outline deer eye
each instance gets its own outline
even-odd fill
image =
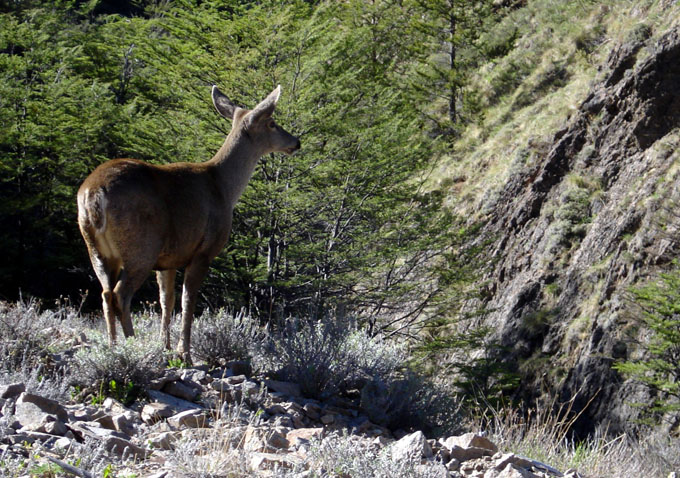
[[[267,126],[271,129],[275,129],[276,125],[277,124],[273,121],[275,120],[269,120],[269,123],[268,121]]]

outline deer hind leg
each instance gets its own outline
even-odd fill
[[[151,271],[152,265],[143,264],[134,269],[128,268],[123,268],[120,273],[118,280],[114,289],[114,297],[120,309],[120,320],[125,337],[134,337],[134,332],[131,317],[131,302],[134,294],[142,284]]]
[[[204,278],[208,271],[209,264],[209,260],[202,258],[196,258],[186,267],[185,272],[182,296],[182,319],[181,334],[177,349],[177,352],[180,358],[187,363],[191,363],[190,351],[191,329],[194,315],[194,311],[198,290]]]
[[[102,293],[102,306],[109,339],[109,345],[113,345],[116,340],[116,306],[114,302],[115,299],[111,290],[104,290]]]
[[[162,314],[160,332],[160,337],[164,344],[166,349],[170,349],[170,323],[175,303],[175,291],[174,287],[176,274],[176,270],[165,270],[156,272],[156,276],[159,287],[160,302]]]
[[[107,329],[110,345],[116,342],[116,317],[121,315],[121,310],[112,291],[112,286],[116,281],[119,273],[118,269],[103,257],[93,245],[93,240],[87,241],[90,238],[84,234],[92,265],[96,275],[102,287],[102,307]]]
[[[132,297],[136,289],[133,286],[131,276],[126,269],[122,269],[115,287],[113,291],[114,295],[114,299],[120,310],[119,317],[125,338],[134,336],[134,332],[131,317],[131,310],[130,308]]]

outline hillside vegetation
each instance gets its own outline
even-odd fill
[[[678,432],[678,297],[672,293],[677,271],[678,146],[680,137],[680,7],[676,1],[461,1],[457,0],[301,1],[22,1],[0,3],[0,245],[6,256],[0,264],[0,298],[39,297],[45,306],[64,297],[96,316],[100,293],[76,225],[75,190],[93,168],[111,157],[133,157],[157,163],[209,160],[230,128],[209,103],[213,83],[239,104],[251,105],[280,83],[283,89],[276,120],[302,140],[302,150],[295,156],[270,155],[264,158],[236,208],[231,242],[214,263],[201,292],[201,309],[243,310],[257,325],[284,336],[293,316],[308,333],[330,316],[373,339],[393,340],[410,355],[399,370],[422,373],[445,385],[465,415],[479,421],[480,426],[502,428],[502,407],[527,418],[536,408],[568,427],[561,438],[630,437],[635,442],[657,430],[670,441]],[[154,310],[156,289],[147,283],[134,302]]]

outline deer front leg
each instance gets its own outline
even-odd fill
[[[176,270],[165,270],[156,272],[156,276],[159,287],[159,296],[162,315],[160,329],[160,338],[163,342],[166,349],[170,350],[170,323],[175,303],[175,291],[174,287],[176,275]]]
[[[183,286],[182,299],[182,319],[181,334],[177,349],[177,352],[181,360],[188,364],[191,364],[190,347],[191,333],[194,311],[198,290],[208,270],[209,262],[207,259],[196,258],[186,267]]]

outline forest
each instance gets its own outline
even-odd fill
[[[465,89],[466,78],[475,66],[507,51],[515,40],[512,31],[504,38],[485,38],[483,32],[514,5],[443,0],[315,2],[303,1],[31,1],[5,2],[0,9],[0,166],[0,241],[6,255],[0,266],[0,297],[6,300],[25,298],[85,300],[86,308],[98,307],[99,289],[76,225],[75,191],[87,175],[107,158],[130,157],[161,164],[179,161],[202,162],[213,157],[230,128],[210,104],[210,87],[216,84],[238,104],[251,106],[277,85],[282,84],[282,100],[277,109],[278,122],[302,139],[303,150],[291,159],[275,153],[263,158],[236,210],[231,242],[215,262],[201,292],[202,307],[243,309],[268,321],[286,316],[358,315],[371,328],[406,334],[412,325],[441,314],[459,297],[457,285],[472,271],[463,271],[476,252],[457,253],[463,238],[476,226],[453,214],[432,177],[440,158],[449,153],[461,128],[478,114],[474,95]],[[154,301],[155,286],[149,284],[137,295],[141,301]]]

